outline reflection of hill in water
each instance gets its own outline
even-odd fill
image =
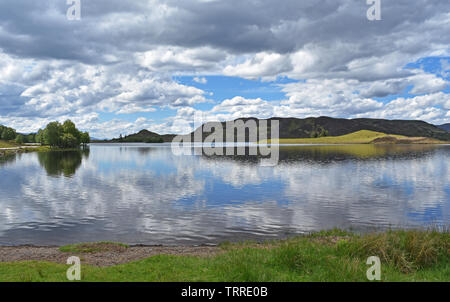
[[[119,152],[122,153],[127,153],[130,151],[136,151],[140,154],[146,155],[147,154],[157,151],[160,146],[156,144],[152,146],[149,144],[143,147],[143,143],[129,143],[126,145],[122,145],[124,146],[119,145]],[[111,144],[104,144],[104,146],[111,146]]]
[[[383,145],[359,144],[357,145],[308,145],[286,146],[280,146],[279,153],[279,161],[311,161],[326,162],[330,161],[351,159],[366,160],[387,158],[406,159],[425,157],[439,149],[445,149],[450,150],[450,146],[436,145]],[[225,156],[213,155],[211,156],[203,154],[203,158],[219,160],[224,159],[235,160],[249,162],[258,162],[263,156],[259,155],[253,156],[245,155]],[[245,154],[249,154],[249,148],[245,147]],[[235,154],[238,148],[234,148]],[[224,149],[224,154],[226,154]]]
[[[429,145],[383,145],[361,144],[356,145],[332,145],[310,146],[285,146],[280,148],[280,153],[299,153],[303,155],[309,155],[312,157],[318,156],[319,158],[326,157],[324,158],[330,157],[351,158],[366,159],[382,157],[415,157],[425,155],[429,152],[435,150],[437,146]]]
[[[138,153],[142,155],[146,155],[151,153],[155,153],[153,152],[157,151],[157,146],[156,148],[154,147],[141,147],[137,148]]]
[[[76,171],[81,165],[83,158],[88,158],[90,153],[89,149],[82,149],[84,150],[68,151],[62,151],[46,152],[38,153],[38,159],[40,164],[46,171],[50,176],[61,176],[70,177],[74,175]]]

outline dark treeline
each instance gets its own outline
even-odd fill
[[[64,123],[54,122],[49,123],[44,129],[41,129],[36,133],[26,135],[17,133],[14,129],[0,125],[0,139],[8,141],[15,140],[18,144],[27,143],[39,143],[43,145],[48,145],[53,147],[68,148],[72,148],[88,144],[90,141],[90,136],[88,132],[83,132],[79,131],[71,120],[66,120]]]

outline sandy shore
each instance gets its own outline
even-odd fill
[[[179,246],[175,247],[151,246],[131,246],[127,248],[121,247],[117,247],[106,251],[91,253],[84,253],[62,252],[57,247],[16,246],[18,247],[0,247],[0,262],[35,261],[45,261],[66,264],[67,258],[71,256],[78,256],[83,263],[95,266],[111,266],[138,260],[161,254],[171,255],[194,256],[212,256],[220,253],[221,248],[213,246]]]

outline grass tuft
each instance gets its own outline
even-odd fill
[[[111,242],[103,241],[105,242],[82,243],[63,246],[58,249],[62,252],[79,253],[96,253],[110,251],[122,251],[130,246],[122,243]]]
[[[441,233],[434,231],[425,231],[409,230],[407,231],[388,231],[384,233],[376,233],[354,237],[346,246],[353,252],[350,254],[361,257],[370,255],[379,256],[382,262],[391,264],[404,273],[410,273],[421,269],[428,268],[436,264],[440,261],[449,262],[450,258],[450,233]]]

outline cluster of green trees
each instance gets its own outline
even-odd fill
[[[15,130],[12,128],[7,127],[0,125],[0,139],[5,140],[13,140],[15,139],[17,135],[16,130]]]
[[[17,133],[15,129],[1,125],[0,126],[0,138],[1,140],[10,141],[14,140],[18,143],[20,144],[25,143],[34,143],[35,141],[35,135],[33,134],[26,135],[20,134]]]
[[[310,137],[313,138],[325,137],[329,135],[328,130],[326,130],[322,127],[318,126],[320,127],[317,127],[310,132]]]
[[[56,122],[49,123],[44,129],[40,129],[36,134],[32,133],[27,135],[17,133],[14,129],[0,125],[0,139],[9,141],[14,140],[19,144],[28,143],[40,143],[43,145],[49,145],[53,147],[68,148],[72,148],[80,146],[81,144],[85,145],[90,143],[90,136],[88,132],[83,132],[79,131],[71,120],[66,120],[63,124]]]
[[[88,132],[82,132],[77,129],[74,123],[70,120],[66,120],[63,124],[56,122],[52,122],[47,125],[45,129],[40,129],[35,137],[35,141],[44,145],[49,145],[53,147],[68,148],[72,148],[82,145],[80,144],[87,145],[90,141],[90,136]]]
[[[25,135],[21,134],[17,134],[15,140],[16,142],[20,144],[27,143],[35,143],[35,135],[37,135],[33,133],[31,134]]]

